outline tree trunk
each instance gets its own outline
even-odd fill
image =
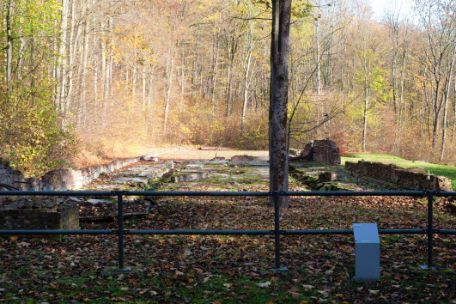
[[[234,50],[230,49],[233,47],[230,47],[228,54],[229,64],[228,62],[227,78],[228,80],[226,98],[226,107],[225,116],[228,117],[231,115],[232,109],[232,81],[233,71],[234,54]]]
[[[288,97],[288,67],[291,9],[292,0],[272,0],[272,22],[271,45],[271,68],[270,91],[269,130],[270,177],[270,191],[288,191],[288,166],[287,143],[287,119]],[[282,197],[281,202],[282,207],[288,207],[288,199]]]
[[[144,64],[142,68],[142,111],[145,112],[146,108],[147,101],[146,96],[146,65]]]
[[[437,80],[436,83],[432,98],[433,98],[433,118],[432,139],[432,149],[433,151],[436,145],[439,128],[440,108],[439,104],[440,104],[439,98],[440,96],[440,80]]]
[[[336,0],[332,0],[330,4],[331,4],[330,23],[330,31],[329,36],[327,40],[326,68],[326,72],[325,87],[330,88],[332,87],[333,81],[333,74],[335,69],[332,63],[332,58],[333,54],[332,54],[334,46],[334,40],[336,17]]]
[[[57,80],[54,82],[53,91],[53,96],[52,96],[55,108],[58,112],[58,82],[59,78],[58,74],[59,66],[58,56],[59,48],[59,35],[58,37],[59,29],[59,25],[58,20],[54,20],[53,37],[52,41],[53,41],[52,51],[53,55],[52,62],[52,73],[51,75],[52,79]]]
[[[243,102],[241,122],[241,134],[245,133],[244,132],[245,123],[248,105],[249,81],[249,77],[252,58],[252,54],[254,46],[253,43],[253,26],[252,21],[249,22],[248,43],[247,58],[245,63],[244,66],[244,84],[243,89],[244,87],[243,96]]]
[[[401,144],[403,121],[404,103],[405,81],[405,76],[407,61],[407,51],[406,48],[403,52],[401,59],[402,59],[399,83],[398,85],[396,76],[397,72],[397,67],[395,68],[393,76],[393,88],[394,108],[396,119],[397,126],[395,134],[394,145],[393,149],[395,153],[400,154],[401,148]],[[399,96],[396,95],[399,94]]]
[[[443,112],[442,127],[442,137],[440,151],[440,161],[443,161],[444,156],[445,152],[447,124],[447,114],[448,96],[449,88],[451,80],[451,76],[450,75],[446,89],[445,95],[444,98]]]
[[[16,75],[16,79],[18,80],[22,80],[22,74],[24,67],[24,63],[25,51],[27,43],[26,39],[23,37],[22,36],[19,40],[19,46],[17,62]]]
[[[456,80],[454,81],[453,90],[453,120],[451,140],[453,142],[454,139],[456,134],[455,135],[456,131]]]
[[[153,102],[154,100],[154,91],[153,74],[154,72],[152,66],[150,66],[149,69],[149,82],[147,106],[149,107]]]
[[[74,80],[74,72],[75,64],[74,62],[77,54],[78,48],[78,43],[80,31],[80,27],[76,22],[77,9],[76,2],[78,0],[72,0],[70,31],[69,46],[68,69],[69,67],[68,76],[68,87],[67,94],[65,97],[65,104],[64,115],[68,115],[70,113],[72,106],[72,96]]]
[[[101,52],[101,79],[100,83],[102,91],[102,104],[101,106],[103,110],[103,114],[106,108],[107,94],[106,82],[107,74],[107,55],[106,57],[107,49],[105,36],[104,32],[103,35],[100,40]],[[105,23],[102,16],[101,24],[100,26],[103,32],[105,29]],[[105,121],[103,118],[103,125]]]
[[[151,126],[153,123],[153,117],[150,112],[151,107],[150,107],[154,100],[153,100],[154,95],[153,84],[154,86],[153,79],[153,75],[154,71],[153,70],[152,65],[149,65],[148,70],[148,91],[146,108],[144,113],[145,117],[145,130],[146,140],[149,140],[153,138],[151,135]]]
[[[97,31],[93,31],[93,64],[93,70],[94,68],[93,77],[93,92],[94,106],[97,111],[99,106],[98,101],[98,85],[99,63],[99,45],[98,40]],[[95,28],[99,27],[99,24],[97,19],[97,15],[98,14],[94,13],[93,20],[92,22],[94,27]],[[95,7],[96,0],[93,0],[93,4],[92,2],[93,7]]]
[[[36,70],[35,57],[35,48],[36,50],[35,44],[35,40],[34,29],[32,25],[31,29],[30,50],[30,64],[29,69],[31,72],[30,87],[32,88],[31,101],[32,104],[35,104],[36,99],[36,95],[37,95],[35,90],[36,86],[36,80],[38,77],[34,71]]]
[[[212,122],[214,122],[215,116],[215,109],[216,111],[215,102],[215,98],[217,82],[218,79],[217,74],[218,70],[219,52],[219,39],[218,30],[213,45],[213,49],[212,54],[213,52],[211,79],[211,112]]]
[[[78,127],[80,128],[86,126],[87,116],[86,109],[87,105],[86,96],[86,88],[87,68],[89,48],[89,34],[90,22],[88,16],[88,5],[86,5],[85,10],[85,18],[86,18],[84,26],[83,35],[82,63],[80,64],[81,68],[79,75],[80,79],[79,80],[79,85],[78,118]]]
[[[169,111],[172,86],[173,79],[174,63],[174,57],[171,50],[169,50],[169,56],[167,60],[166,74],[167,78],[166,89],[164,107],[163,133],[163,136],[166,137],[168,133],[168,127]]]
[[[109,110],[110,100],[111,95],[110,94],[111,88],[110,90],[112,72],[112,68],[113,64],[112,59],[112,50],[110,44],[112,41],[112,39],[108,39],[109,43],[105,43],[105,53],[106,51],[105,58],[105,66],[103,90],[104,90],[103,95],[103,103],[105,111],[105,115]],[[107,29],[109,34],[111,32],[112,20],[111,18],[108,18]]]
[[[6,25],[7,40],[6,55],[6,79],[7,91],[7,95],[8,101],[11,97],[12,91],[12,68],[13,46],[12,24],[13,4],[13,0],[8,0],[7,6]]]
[[[369,89],[367,79],[365,80],[364,91],[364,99],[363,118],[363,124],[362,143],[362,152],[366,152],[367,133],[368,119],[369,96]]]
[[[113,45],[111,45],[110,48],[109,58],[108,73],[108,86],[107,90],[108,102],[108,106],[111,106],[112,102],[111,98],[112,94],[113,80],[114,57],[113,50],[115,46]],[[111,39],[110,37],[111,44],[115,43],[114,42],[114,39],[112,38],[112,34],[111,35]],[[112,33],[112,30],[112,26],[111,24],[110,33]]]
[[[400,77],[400,82],[399,103],[399,135],[401,131],[403,123],[404,101],[405,83],[405,75],[407,64],[407,50],[404,50],[402,61],[402,64]]]
[[[67,55],[68,33],[68,20],[69,12],[70,0],[62,0],[62,13],[61,36],[62,34],[59,53],[60,62],[59,77],[59,87],[58,91],[59,107],[62,114],[65,108],[66,82],[66,61]]]
[[[181,60],[182,60],[181,64],[180,91],[180,99],[181,107],[185,106],[184,105],[185,97],[185,75],[186,77],[185,70],[185,58],[184,47],[182,50],[182,55]]]
[[[136,96],[136,86],[137,72],[136,63],[133,64],[132,77],[132,95],[133,101],[135,100]]]
[[[316,65],[316,85],[315,90],[317,95],[321,95],[321,87],[322,89],[321,82],[321,55],[320,34],[320,25],[319,20],[317,17],[314,23],[315,37],[316,53],[315,57]]]
[[[444,157],[445,151],[446,140],[447,130],[447,118],[448,114],[447,113],[448,101],[450,93],[450,89],[453,75],[453,70],[456,58],[456,49],[455,47],[448,73],[448,78],[447,83],[445,87],[444,100],[443,99],[444,107],[442,126],[442,139],[440,153],[440,161],[442,161]]]

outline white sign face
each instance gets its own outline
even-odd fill
[[[355,243],[355,280],[360,281],[374,281],[380,279],[380,242],[377,225],[376,223],[354,223],[353,228]]]

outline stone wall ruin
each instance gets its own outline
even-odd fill
[[[79,190],[101,175],[113,172],[124,167],[137,162],[146,158],[145,156],[135,158],[116,160],[110,163],[81,169],[59,169],[48,172],[40,178],[26,178],[23,173],[12,168],[8,162],[0,159],[0,184],[12,185],[20,190],[31,190],[35,191],[54,190]],[[147,157],[153,161],[159,161],[156,157],[153,158]]]
[[[10,196],[6,197],[0,197],[0,230],[23,229],[58,229],[79,230],[79,205],[69,199],[61,199],[53,197],[23,197]],[[97,178],[102,174],[113,172],[126,166],[146,159],[145,157],[139,158],[134,158],[114,161],[108,164],[86,168],[78,170],[72,169],[61,169],[50,171],[40,178],[26,178],[23,173],[11,167],[8,162],[0,159],[0,190],[19,190],[32,191],[55,190],[79,190]],[[156,158],[150,157],[148,161],[157,161]]]
[[[328,139],[322,140],[315,140],[310,142],[305,145],[304,149],[300,152],[298,156],[289,158],[292,160],[301,160],[311,162],[318,162],[323,164],[334,165],[339,165],[341,162],[340,151],[335,142]]]
[[[445,177],[432,175],[414,170],[409,170],[390,164],[385,164],[377,162],[360,161],[356,163],[352,162],[345,162],[345,168],[356,175],[363,176],[391,183],[402,189],[417,190],[452,191],[452,187],[451,180]]]
[[[9,197],[4,200],[0,206],[0,229],[62,229],[75,230],[79,229],[79,209],[78,205],[67,202],[63,202],[54,197],[36,199],[32,198],[18,197]]]

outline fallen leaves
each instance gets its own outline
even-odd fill
[[[272,237],[206,236],[126,236],[126,264],[134,269],[132,273],[106,277],[102,275],[104,269],[116,266],[117,252],[117,236],[77,236],[65,237],[62,242],[33,239],[0,239],[0,299],[10,303],[16,298],[24,301],[45,299],[51,303],[62,301],[88,302],[101,298],[106,302],[137,301],[167,303],[224,303],[229,300],[240,303],[313,303],[317,302],[354,303],[370,303],[431,302],[426,297],[433,296],[435,302],[448,302],[455,298],[456,252],[453,237],[435,238],[435,256],[437,264],[446,265],[449,270],[429,273],[419,270],[417,265],[422,264],[426,255],[426,242],[423,236],[382,236],[382,281],[363,286],[353,282],[353,241],[351,236],[292,236],[282,237],[281,253],[289,271],[283,274],[271,274],[270,269],[274,262],[274,242]],[[282,212],[282,229],[294,229],[349,228],[354,221],[378,221],[380,226],[386,228],[406,228],[423,226],[426,207],[411,198],[291,198],[291,207]],[[273,229],[273,210],[266,200],[254,198],[163,198],[156,201],[147,218],[126,221],[126,228],[149,229]],[[456,220],[437,207],[436,216],[440,225],[456,227]],[[207,184],[187,183],[179,186],[193,190],[218,190]],[[116,227],[116,223],[84,224],[83,228],[103,229]],[[114,212],[114,203],[109,210],[99,206],[91,206],[85,212]],[[264,190],[265,185],[242,186],[248,190]],[[126,208],[142,208],[140,203],[128,202]]]
[[[380,294],[378,293],[381,291],[377,290],[370,289],[368,290],[369,294],[374,295]]]
[[[305,288],[303,289],[307,291],[315,288],[315,286],[306,284],[303,284],[302,287]]]
[[[269,281],[265,281],[267,282],[261,282],[256,284],[258,287],[263,288],[267,288],[271,286],[271,282]]]

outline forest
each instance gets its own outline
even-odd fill
[[[0,303],[269,303],[456,303],[456,147],[456,0],[0,0]]]
[[[0,156],[30,175],[38,175],[50,169],[93,161],[123,148],[128,154],[146,147],[164,145],[202,145],[265,150],[268,145],[268,128],[271,28],[271,3],[265,0],[1,0],[0,5],[0,66]],[[374,18],[368,3],[359,0],[294,0],[292,8],[288,121],[288,147],[301,147],[310,139],[331,138],[345,151],[366,151],[390,153],[411,159],[455,163],[456,121],[456,21],[454,0],[414,0],[411,12],[401,12],[400,6],[393,7],[379,20]]]

